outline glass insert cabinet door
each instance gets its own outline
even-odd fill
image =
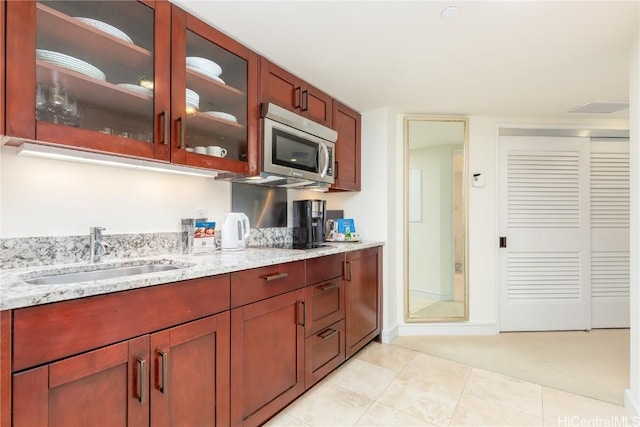
[[[167,97],[165,109],[156,99],[156,87],[168,86],[168,74],[162,78],[167,81],[158,85],[155,73],[157,61],[166,60],[156,56],[156,49],[162,46],[155,33],[158,18],[168,24],[170,18],[169,5],[159,5],[167,10],[160,14],[152,2],[128,1],[43,1],[9,2],[7,12],[8,69],[6,82],[34,101],[28,101],[34,113],[33,119],[35,135],[9,135],[31,137],[38,140],[79,146],[130,155],[169,160],[169,149],[155,149],[154,144],[163,144],[165,135],[156,128],[160,121],[168,120],[167,114],[159,114],[157,124],[155,110],[168,111],[168,92],[162,96]],[[7,107],[10,122],[14,120],[16,128],[29,126],[29,117],[17,112],[20,106]],[[33,56],[15,64],[13,56],[18,54],[21,46],[23,59],[30,50]],[[22,17],[24,25],[19,28],[11,21],[15,17]],[[12,99],[8,90],[7,99]]]
[[[173,31],[172,70],[172,115],[175,119],[175,138],[172,150],[172,161],[191,165],[247,174],[256,167],[256,132],[257,114],[249,106],[257,106],[257,55],[194,17],[175,8],[172,19]],[[177,83],[184,82],[184,86]]]

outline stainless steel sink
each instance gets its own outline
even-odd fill
[[[65,273],[47,274],[24,280],[26,283],[37,285],[47,285],[64,284],[97,280],[123,277],[185,268],[186,266],[171,264],[148,263],[139,265],[129,266],[113,267],[87,271],[77,271]]]

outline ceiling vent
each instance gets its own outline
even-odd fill
[[[589,113],[604,114],[608,114],[624,110],[629,108],[629,103],[625,101],[590,101],[586,103],[581,105],[574,108],[569,111],[571,113]]]

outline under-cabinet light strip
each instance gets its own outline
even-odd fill
[[[172,164],[167,164],[137,159],[114,156],[103,154],[83,151],[79,151],[58,147],[48,146],[24,142],[18,148],[18,155],[84,163],[115,167],[157,172],[177,174],[211,178],[216,176],[218,172],[212,171],[201,171],[190,168]]]

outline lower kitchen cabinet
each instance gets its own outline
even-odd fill
[[[380,334],[382,317],[381,313],[382,307],[381,300],[382,296],[381,283],[382,261],[382,253],[380,247],[346,253],[345,272],[346,324],[346,355],[348,359],[373,339]]]
[[[150,376],[151,426],[229,426],[230,400],[229,396],[230,378],[229,368],[230,342],[229,338],[230,320],[229,311],[220,314],[179,326],[151,335]]]
[[[304,289],[300,289],[231,310],[231,370],[232,374],[231,387],[231,426],[255,426],[264,422],[301,394],[304,390],[304,347],[305,343],[304,324]]]
[[[381,284],[382,250],[377,247],[349,252],[162,285],[18,309],[2,312],[3,333],[12,336],[6,351],[7,340],[3,337],[2,359],[11,361],[0,365],[3,387],[1,393],[12,397],[2,400],[1,412],[13,414],[2,418],[2,425],[26,426],[45,425],[171,426],[256,426],[264,423],[380,334],[381,328]]]
[[[13,376],[13,425],[17,427],[46,426],[108,425],[112,426],[149,425],[149,404],[147,386],[147,374],[149,355],[149,336],[137,338],[19,373]]]
[[[306,389],[311,387],[339,366],[345,361],[345,322],[344,319],[311,336],[306,339],[305,354],[306,363],[305,368],[306,373],[305,384]]]
[[[16,374],[13,378],[14,426],[74,426],[78,425],[139,426],[147,425],[162,426],[176,425],[191,426],[214,425],[229,426],[229,313],[225,312],[149,335],[146,335]]]

